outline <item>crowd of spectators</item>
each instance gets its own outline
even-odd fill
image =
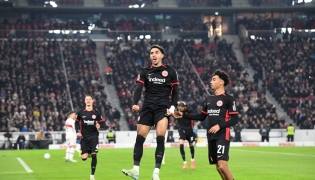
[[[135,42],[116,41],[112,42],[106,42],[104,45],[105,55],[110,67],[113,69],[113,76],[118,95],[120,99],[122,108],[126,116],[131,130],[135,130],[137,121],[138,115],[131,112],[130,108],[132,104],[132,96],[135,85],[135,81],[138,73],[143,66],[147,66],[151,63],[148,59],[148,55],[150,45],[155,44],[160,44],[165,48],[166,52],[163,63],[173,66],[178,72],[178,77],[180,82],[179,95],[179,99],[185,101],[194,109],[195,113],[200,113],[202,103],[208,95],[206,91],[211,91],[209,88],[209,82],[211,78],[211,73],[216,69],[220,68],[227,71],[230,74],[232,83],[226,88],[226,92],[234,96],[238,99],[237,104],[239,115],[240,123],[243,128],[254,129],[259,128],[265,124],[269,124],[271,128],[284,128],[286,125],[284,119],[278,117],[274,106],[268,103],[265,97],[265,90],[258,90],[257,85],[253,82],[249,81],[249,74],[237,61],[235,54],[232,50],[233,43],[221,40],[216,36],[215,41],[207,42],[202,44],[193,40],[187,40],[177,39],[169,41],[155,41],[155,40]],[[184,52],[182,46],[184,46],[197,72],[196,74]],[[171,129],[177,129],[177,122],[171,117],[170,126]],[[140,105],[143,103],[140,100]],[[197,73],[200,77],[198,78]]]
[[[304,29],[314,29],[315,27],[315,19],[313,18],[299,19],[301,18],[287,19],[270,19],[266,16],[261,15],[257,15],[257,17],[248,19],[249,18],[243,17],[245,18],[239,19],[236,23],[236,27],[240,26],[238,25],[242,25],[248,30],[273,30],[276,28],[285,28]]]
[[[232,6],[232,1],[230,0],[178,0],[178,6],[181,7],[215,7],[226,6],[224,7]]]
[[[253,68],[257,73],[257,81],[261,80],[264,87],[268,88],[273,96],[301,129],[310,129],[314,128],[315,122],[315,99],[314,95],[315,87],[314,82],[315,84],[315,41],[311,38],[303,38],[291,36],[287,39],[244,39],[241,46],[244,54]]]
[[[61,49],[57,40],[53,39],[10,39],[6,40],[0,40],[0,102],[0,131],[20,131],[24,132],[43,131],[62,131],[66,117],[66,113],[71,110],[70,99],[67,90],[66,81],[61,56],[61,50],[62,49],[73,106],[76,110],[84,108],[84,94],[93,94],[97,100],[95,106],[107,120],[105,128],[119,128],[119,124],[114,122],[110,122],[107,117],[111,110],[110,102],[106,101],[106,96],[97,63],[95,58],[96,56],[95,52],[96,46],[94,42],[90,40],[85,41],[77,40],[68,41],[62,40],[60,41]]]

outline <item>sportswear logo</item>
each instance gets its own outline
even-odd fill
[[[219,158],[223,156],[224,155],[218,155],[217,157]]]
[[[150,73],[148,74],[149,76],[153,74],[154,73]]]
[[[82,118],[85,118],[87,116],[82,116]]]

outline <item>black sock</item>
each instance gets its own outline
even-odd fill
[[[183,161],[186,161],[185,156],[184,145],[182,144],[180,144],[180,151]]]
[[[91,164],[91,175],[94,175],[96,169],[97,161],[96,154],[91,154],[92,159]]]
[[[156,149],[155,156],[156,163],[155,168],[160,168],[161,166],[161,165],[163,158],[165,149],[165,145],[164,142],[165,144],[164,140],[165,142],[165,137],[161,136],[157,136],[156,141],[157,141],[157,145]]]
[[[194,159],[194,146],[190,146],[190,150],[192,159]]]
[[[134,161],[134,165],[139,166],[140,164],[141,159],[143,154],[143,144],[145,140],[145,138],[140,135],[137,135],[136,140],[135,146],[134,149],[134,156],[133,154]]]

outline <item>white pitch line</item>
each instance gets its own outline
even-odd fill
[[[18,174],[27,173],[29,172],[0,172],[0,174]]]
[[[264,151],[260,151],[246,150],[236,149],[232,149],[235,151],[241,151],[252,152],[265,153],[270,154],[268,153],[279,154],[287,155],[296,156],[302,156],[311,157],[315,157],[315,155],[298,154],[294,153],[287,153],[277,152],[273,152],[267,151],[269,152]]]
[[[28,173],[32,173],[33,172],[29,167],[21,158],[17,157],[17,159],[24,168]]]

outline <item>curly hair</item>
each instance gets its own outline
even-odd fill
[[[220,69],[217,69],[213,74],[213,76],[217,75],[218,77],[224,81],[224,86],[227,86],[230,82],[230,78],[228,74],[224,71]]]

